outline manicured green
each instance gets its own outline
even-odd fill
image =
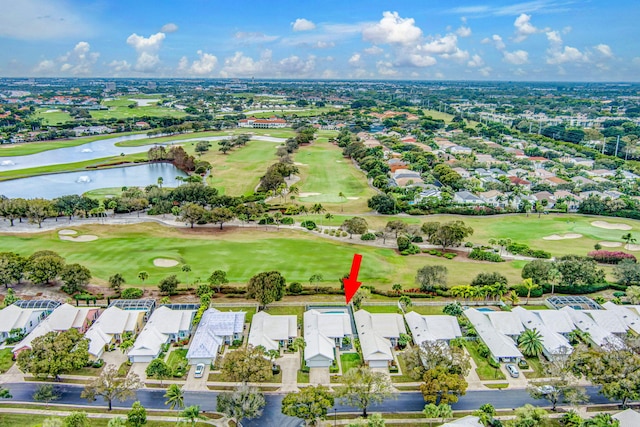
[[[243,311],[246,313],[245,318],[245,323],[251,323],[253,315],[255,315],[256,311],[256,306],[250,306],[228,307],[224,307],[216,306],[215,301],[213,299],[213,307],[220,311],[224,312],[235,311]]]
[[[179,366],[186,364],[186,355],[188,351],[187,349],[181,349],[176,348],[171,351],[168,355],[167,360],[167,365],[174,369]]]
[[[302,319],[305,309],[303,306],[271,306],[266,308],[266,312],[272,315],[296,315],[299,323],[301,323]]]
[[[108,110],[91,110],[90,112],[92,119],[118,119],[140,117],[183,117],[187,115],[183,111],[154,104],[142,107],[137,105],[133,108],[129,108],[129,104],[137,104],[131,98],[138,98],[137,94],[135,97],[125,97],[109,101],[103,101],[102,105],[108,107]]]
[[[34,119],[42,119],[42,124],[46,126],[50,126],[62,124],[73,120],[73,119],[68,112],[60,110],[53,108],[41,108],[36,110],[35,114],[33,116]]]
[[[12,358],[13,356],[12,352],[12,348],[5,348],[0,350],[0,373],[4,373],[5,372],[12,367],[14,362],[13,362]]]
[[[340,361],[342,369],[342,375],[346,374],[350,369],[359,367],[362,363],[362,359],[358,353],[340,353]]]
[[[491,367],[487,359],[480,356],[477,348],[479,343],[470,341],[464,341],[464,345],[475,362],[477,366],[476,372],[481,380],[502,380],[507,379],[500,369]]]

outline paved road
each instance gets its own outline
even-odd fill
[[[471,391],[461,398],[459,402],[453,405],[453,410],[474,410],[486,403],[491,403],[498,409],[516,408],[528,403],[547,406],[549,402],[532,399],[526,391],[522,389],[504,390]],[[298,419],[282,415],[280,411],[283,395],[279,394],[266,394],[267,405],[261,418],[243,422],[245,427],[273,426],[286,427],[300,427],[303,423]],[[382,411],[389,412],[421,411],[425,404],[421,393],[404,392],[398,394],[396,399],[389,399],[379,405],[375,405],[369,408],[369,413]],[[101,406],[105,405],[102,399],[89,403],[80,397],[82,386],[61,383],[58,387],[62,394],[61,399],[55,403]],[[215,411],[217,392],[185,392],[185,405],[199,405],[203,411]],[[163,396],[164,390],[143,389],[138,391],[137,398],[146,408],[161,409],[166,409]],[[34,383],[16,383],[12,384],[4,384],[12,393],[14,402],[32,402],[31,396],[39,385]],[[586,387],[591,403],[596,404],[610,403],[609,400],[598,394],[598,387]],[[342,405],[337,405],[337,412],[358,412],[354,408]],[[130,408],[133,401],[114,402],[114,407]]]

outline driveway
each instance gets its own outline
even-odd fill
[[[130,369],[129,374],[133,373],[137,374],[141,381],[145,381],[147,377],[146,374],[146,368],[148,367],[149,363],[143,362],[139,362],[137,363],[133,363]]]
[[[118,369],[122,364],[128,360],[128,356],[119,349],[109,352],[104,352],[102,358],[106,364],[115,365]]]
[[[282,386],[278,391],[287,393],[299,391],[297,384],[297,372],[300,365],[298,352],[293,354],[284,354],[277,362],[280,366],[282,374]]]
[[[519,369],[520,374],[518,378],[513,378],[506,369],[506,364],[500,364],[500,369],[506,377],[507,381],[509,385],[509,389],[517,388],[522,389],[526,388],[528,385],[528,381],[526,378],[524,373]]]
[[[327,367],[325,368],[310,368],[310,372],[309,376],[310,380],[310,384],[315,385],[323,385],[330,386],[331,382],[330,381],[330,375],[329,368]]]
[[[186,381],[183,388],[186,391],[208,391],[207,382],[210,370],[210,364],[205,364],[205,369],[202,378],[195,378],[195,370],[197,365],[191,365],[188,373]]]

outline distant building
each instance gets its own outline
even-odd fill
[[[245,119],[238,120],[238,126],[244,128],[264,128],[268,129],[273,128],[283,128],[288,126],[286,120],[273,117],[266,119],[260,119],[253,117]]]

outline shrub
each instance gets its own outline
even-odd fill
[[[513,289],[519,297],[527,297],[529,291],[525,286],[521,285],[517,285],[513,287]],[[534,298],[540,297],[543,295],[544,289],[543,287],[538,287],[538,288],[531,290],[531,292],[530,296]],[[557,286],[555,290],[554,291],[559,292]]]
[[[313,230],[317,228],[317,226],[315,222],[310,220],[306,220],[301,223],[301,226],[309,230]]]
[[[348,233],[344,231],[341,232],[341,237],[347,237],[348,235]]]
[[[281,220],[281,224],[286,225],[293,225],[294,223],[295,222],[293,218],[289,217],[283,217]]]
[[[464,245],[464,247],[469,248],[473,248],[473,246],[474,246],[472,242],[466,242]]]
[[[411,244],[410,244],[408,248],[400,252],[400,254],[404,256],[409,255],[420,253],[420,249],[418,246]]]
[[[528,245],[519,243],[512,243],[505,248],[510,253],[525,256],[544,259],[551,259],[551,253],[541,250],[537,250],[531,249]]]
[[[442,256],[444,257],[451,260],[452,259],[456,257],[458,255],[454,253],[447,253]]]
[[[610,264],[617,264],[623,260],[628,259],[636,262],[637,260],[635,256],[621,251],[614,251],[598,250],[588,252],[588,256],[594,259],[596,262]]]
[[[617,291],[613,293],[613,296],[617,298],[620,298],[626,296],[626,293],[621,291]]]
[[[121,293],[120,297],[123,299],[138,299],[142,297],[144,292],[142,289],[138,288],[125,288]]]
[[[289,284],[288,288],[288,292],[291,294],[300,294],[303,290],[303,289],[302,285],[298,282],[293,282]]]
[[[274,224],[275,222],[275,220],[271,217],[264,217],[266,218],[261,218],[258,223],[260,225],[265,225]]]
[[[376,236],[372,233],[366,233],[361,235],[361,240],[367,241],[371,241],[376,239]]]
[[[92,367],[95,368],[101,368],[104,364],[104,360],[102,359],[97,359],[97,360],[93,362]]]
[[[491,357],[488,358],[488,363],[491,367],[495,368],[499,368],[500,366],[500,364]]]
[[[469,254],[469,258],[477,260],[495,262],[504,262],[504,259],[500,255],[493,252],[489,252],[483,251],[475,247]]]
[[[398,250],[401,252],[406,250],[410,248],[411,244],[411,240],[408,238],[404,236],[400,236],[397,238],[397,242]]]
[[[488,347],[485,344],[481,343],[480,343],[477,348],[478,352],[479,355],[484,358],[488,357],[490,355],[490,351]]]

